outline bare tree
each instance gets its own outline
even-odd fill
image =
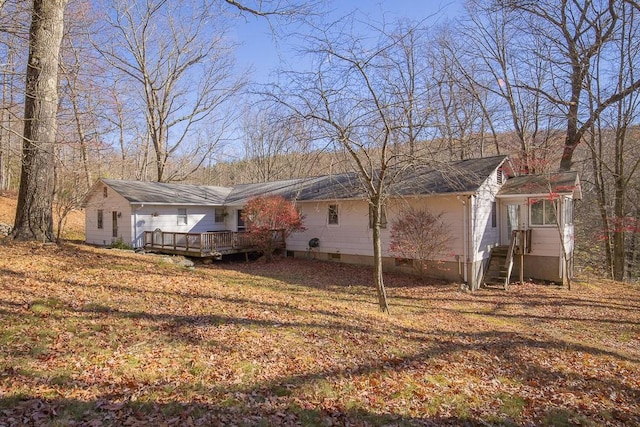
[[[27,61],[26,55],[28,43],[28,32],[31,13],[30,6],[21,1],[11,0],[0,3],[0,59],[0,79],[2,86],[2,90],[0,102],[0,190],[17,189],[19,183],[23,119],[21,102],[24,97],[24,72]]]
[[[594,64],[600,54],[620,37],[620,18],[624,4],[629,4],[636,9],[638,5],[624,0],[543,0],[532,2],[526,1],[492,0],[514,20],[522,31],[536,38],[544,48],[539,54],[532,43],[524,47],[531,56],[543,61],[553,79],[553,83],[545,87],[538,87],[521,82],[517,83],[522,88],[541,95],[561,113],[566,123],[566,133],[562,157],[560,163],[560,170],[569,170],[573,163],[573,153],[594,122],[605,110],[640,89],[640,79],[625,82],[624,87],[619,87],[598,100],[594,108],[589,108],[587,81],[593,70]]]
[[[408,46],[405,37],[411,37],[412,27],[406,27],[403,33],[390,36],[383,31],[377,31],[381,38],[374,42],[363,37],[354,36],[349,30],[342,31],[340,27],[350,28],[352,22],[347,21],[335,22],[328,30],[315,29],[317,35],[307,42],[313,46],[309,52],[314,59],[314,72],[291,73],[292,87],[275,89],[271,96],[280,103],[287,106],[298,117],[306,119],[312,124],[317,137],[332,144],[335,152],[348,160],[352,170],[356,172],[360,188],[365,192],[372,216],[371,224],[373,241],[374,281],[380,310],[389,312],[382,270],[381,226],[384,204],[389,195],[388,188],[402,170],[403,160],[409,158],[401,153],[394,153],[393,146],[398,143],[407,143],[410,124],[406,101],[409,95],[403,86],[388,87],[390,69],[398,64],[388,59],[406,56],[404,49]]]
[[[590,149],[593,181],[603,227],[604,241],[607,269],[615,280],[623,280],[627,276],[628,254],[627,237],[633,238],[637,231],[633,223],[636,212],[632,197],[634,184],[640,181],[640,159],[637,155],[640,146],[637,142],[640,131],[637,125],[640,114],[640,93],[636,92],[614,103],[611,109],[603,112],[593,123],[585,141]],[[586,80],[590,89],[590,107],[595,110],[612,91],[618,92],[637,78],[637,68],[640,64],[640,48],[636,41],[640,35],[639,16],[640,10],[624,4],[617,15],[620,25],[619,36],[613,44],[599,56],[593,71]],[[607,68],[600,66],[601,62],[607,62]],[[608,82],[615,82],[615,88],[611,88]]]
[[[501,108],[492,112],[492,120],[498,127],[512,130],[513,147],[503,146],[504,151],[517,152],[516,165],[523,173],[534,173],[544,171],[552,161],[554,152],[553,145],[559,142],[554,130],[560,123],[553,103],[544,96],[544,91],[553,84],[548,60],[551,50],[537,34],[524,34],[521,29],[524,24],[507,7],[496,7],[493,0],[475,0],[468,3],[468,20],[462,27],[465,43],[457,45],[457,53],[449,50],[455,60],[457,70],[466,77],[468,86],[491,95],[484,102],[484,113],[492,109],[488,104],[498,102]]]
[[[225,30],[212,14],[210,5],[195,0],[188,8],[183,2],[176,3],[166,0],[140,1],[119,1],[114,3],[113,17],[109,19],[110,30],[113,37],[112,43],[102,44],[96,40],[96,45],[107,61],[119,75],[119,80],[133,90],[131,100],[144,111],[146,131],[152,144],[156,173],[154,178],[158,181],[182,180],[201,165],[197,162],[188,170],[171,163],[179,158],[200,159],[206,157],[215,147],[216,138],[205,137],[201,124],[216,122],[223,129],[229,120],[229,110],[225,110],[225,103],[237,95],[243,84],[243,79],[234,74],[231,46],[225,40]]]
[[[54,147],[56,139],[58,96],[57,85],[59,53],[63,32],[66,0],[34,0],[30,33],[29,54],[26,78],[25,119],[23,138],[23,156],[21,178],[16,215],[12,237],[19,240],[53,241],[52,201],[54,190]]]
[[[439,116],[436,124],[441,138],[448,144],[451,159],[459,158],[463,159],[474,155],[485,156],[487,152],[500,154],[502,150],[499,144],[498,137],[501,120],[499,113],[499,99],[490,89],[495,86],[485,84],[486,78],[476,56],[466,54],[469,42],[468,37],[462,37],[449,25],[443,25],[433,37],[434,42],[427,58],[432,63],[433,77],[437,91],[433,98],[438,100],[439,104],[435,111]]]
[[[311,151],[311,138],[306,129],[304,122],[275,109],[263,108],[253,108],[246,111],[244,115],[243,126],[243,139],[244,157],[248,170],[248,182],[261,182],[307,176],[315,169],[311,163],[314,157]]]

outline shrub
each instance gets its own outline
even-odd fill
[[[282,242],[293,232],[304,230],[303,223],[303,218],[298,211],[293,203],[288,201],[280,196],[271,196],[267,197],[257,197],[249,200],[245,205],[243,209],[243,219],[252,242],[255,247],[263,253],[268,261],[271,259],[274,251],[280,247]]]
[[[406,208],[392,224],[390,234],[391,238],[390,251],[398,257],[415,260],[412,265],[419,274],[424,274],[428,268],[427,261],[434,260],[446,253],[449,247],[452,237],[449,231],[450,227],[442,221],[442,213],[435,214],[425,209]]]

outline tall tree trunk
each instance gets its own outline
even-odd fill
[[[379,199],[375,198],[372,203],[373,222],[372,226],[373,236],[374,271],[374,282],[376,289],[380,311],[389,313],[389,309],[387,301],[386,291],[383,279],[382,254],[381,233],[382,204]]]
[[[615,179],[614,219],[613,242],[613,279],[620,281],[624,280],[626,259],[625,255],[625,219],[624,198],[625,188],[624,179],[620,177]]]
[[[59,53],[63,32],[63,16],[67,0],[34,0],[30,33],[30,45],[26,76],[25,111],[25,120],[23,136],[23,153],[21,178],[16,215],[12,237],[17,240],[54,241],[52,208],[55,182],[54,169],[54,148],[57,126],[56,118],[58,102],[57,79],[58,73]]]

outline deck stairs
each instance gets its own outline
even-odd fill
[[[516,231],[512,235],[510,245],[497,246],[492,248],[488,264],[484,276],[483,283],[485,287],[494,287],[498,286],[506,290],[508,286],[513,267],[513,258],[516,239]]]

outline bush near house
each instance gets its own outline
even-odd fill
[[[285,240],[291,233],[304,230],[303,222],[303,218],[292,202],[288,201],[281,196],[270,196],[268,197],[258,197],[250,199],[245,205],[243,209],[243,219],[245,222],[247,230],[255,247],[264,254],[267,260],[271,260],[273,254],[275,250],[282,246]]]
[[[438,214],[433,213],[426,209],[420,209],[408,207],[401,212],[396,220],[392,222],[390,235],[391,239],[390,250],[393,254],[401,258],[413,260],[412,267],[419,274],[424,274],[429,267],[428,261],[434,261],[445,254],[450,245],[452,238],[449,226],[442,219],[442,213]]]

